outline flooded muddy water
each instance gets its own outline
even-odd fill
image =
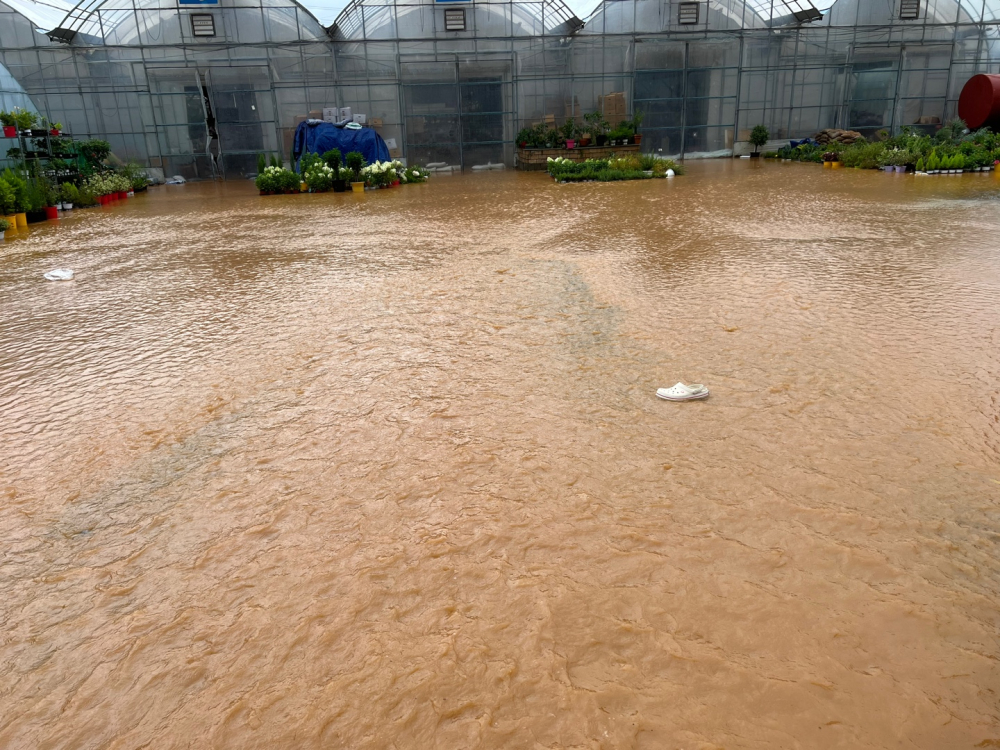
[[[0,748],[350,748],[355,749],[570,748],[655,750],[1000,747],[1000,516],[1000,180],[991,175],[922,178],[791,164],[718,161],[696,164],[675,181],[558,185],[539,173],[435,177],[428,184],[362,194],[258,197],[249,182],[161,187],[116,208],[84,211],[0,247]],[[678,404],[657,400],[654,391],[681,380],[708,384],[709,400]],[[76,270],[73,282],[46,283],[40,274],[58,266]]]

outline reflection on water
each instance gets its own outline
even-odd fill
[[[928,748],[1000,747],[997,700],[1000,317],[1000,183],[991,175],[928,178],[740,161],[696,164],[677,181],[559,186],[536,174],[471,175],[377,193],[259,198],[247,184],[161,187],[116,209],[85,211],[0,246],[0,702],[0,748],[33,748]],[[654,388],[680,380],[708,383],[713,397],[686,405],[657,401]],[[77,270],[73,283],[45,283],[40,274],[59,265]]]

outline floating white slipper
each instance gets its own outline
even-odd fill
[[[74,277],[74,272],[69,269],[55,269],[43,274],[44,278],[51,281],[61,281],[72,280]]]
[[[701,384],[696,384],[686,385],[680,382],[669,388],[661,388],[656,391],[656,396],[661,399],[673,401],[682,401],[700,399],[706,398],[709,394],[708,388]]]

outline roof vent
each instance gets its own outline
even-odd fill
[[[462,31],[466,30],[466,20],[465,9],[447,9],[444,11],[445,31]]]
[[[214,16],[211,14],[190,14],[192,33],[194,37],[213,37],[216,35],[214,23]]]
[[[681,25],[692,25],[699,23],[699,9],[700,3],[696,2],[681,2],[678,7],[678,23]]]
[[[802,10],[797,10],[792,13],[798,22],[804,23],[823,19],[823,14],[813,6]]]
[[[903,20],[910,20],[917,19],[919,15],[920,4],[919,0],[901,0],[899,18]]]

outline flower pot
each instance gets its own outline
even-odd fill
[[[15,215],[8,215],[3,217],[10,225],[7,232],[12,233],[16,232],[17,228],[17,221]]]
[[[48,131],[44,129],[39,129],[33,128],[29,131],[31,136],[31,137],[42,138],[48,135]]]
[[[823,164],[823,168],[832,168],[832,166],[833,162],[829,161],[824,161]]]
[[[519,148],[523,148],[521,149],[527,148],[527,142],[520,142],[519,144]]]
[[[47,220],[59,219],[58,209],[54,206],[49,206],[45,208],[46,216]]]
[[[400,180],[396,179],[398,180],[396,180],[392,182],[392,186],[395,187],[400,185]]]
[[[842,167],[842,163],[838,161],[834,161],[836,162],[831,162],[831,168],[834,169],[839,169]]]
[[[357,181],[359,182],[351,181],[351,187],[353,192],[360,193],[364,192],[365,184],[363,181]]]
[[[580,147],[586,147],[591,144],[592,138],[590,134],[586,134],[580,137],[579,143]]]
[[[26,212],[20,212],[15,214],[15,218],[17,223],[17,228],[26,228],[28,224]]]
[[[333,184],[333,188],[334,192],[345,192],[347,189],[347,181],[343,180],[335,180]]]
[[[9,138],[17,138],[17,130],[16,126],[3,126],[3,133],[4,137]]]
[[[607,135],[598,135],[596,138],[596,143],[599,148],[606,145],[608,141]]]
[[[27,224],[39,223],[48,219],[48,215],[46,209],[43,208],[38,210],[26,212]]]
[[[49,131],[50,136],[58,136],[60,135],[60,131],[54,128]]]
[[[73,208],[73,204],[71,203],[64,203],[63,206],[63,210],[72,210]]]
[[[300,182],[300,192],[308,192],[309,188],[306,182]]]
[[[576,141],[573,139],[568,139],[566,142],[566,148],[569,149],[574,149],[576,146]]]
[[[895,172],[898,173],[905,173],[908,167],[904,166],[896,166],[895,168]]]
[[[641,145],[642,135],[638,133],[636,133],[633,137],[633,143],[636,145]]]

